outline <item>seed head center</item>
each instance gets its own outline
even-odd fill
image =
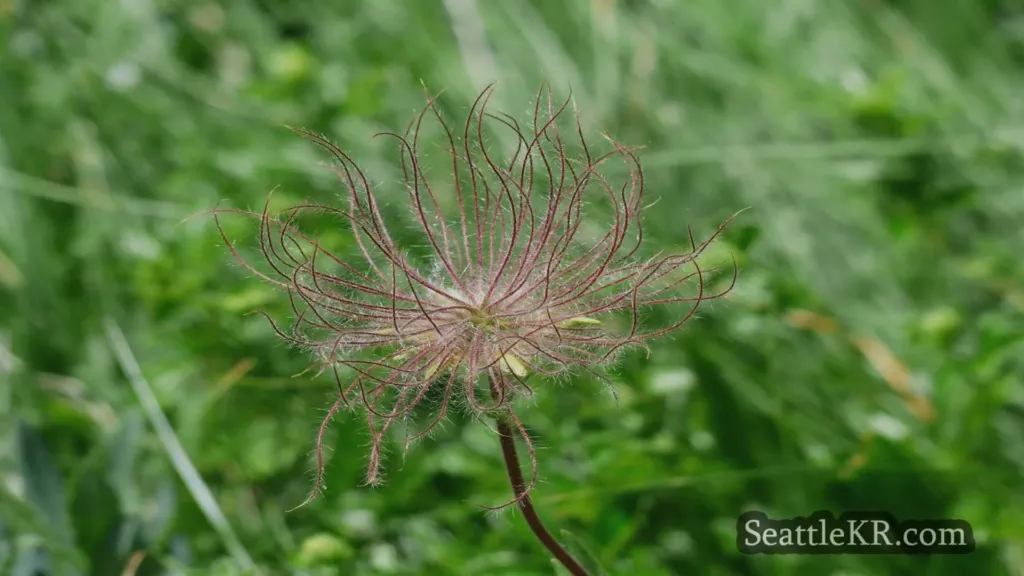
[[[501,323],[500,320],[492,315],[492,311],[486,307],[481,308],[473,308],[469,313],[469,321],[471,325],[483,328],[490,328],[495,329],[500,328]]]

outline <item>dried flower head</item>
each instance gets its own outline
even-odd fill
[[[260,218],[259,244],[266,270],[249,263],[231,246],[232,254],[252,272],[289,292],[296,313],[289,331],[273,327],[283,339],[313,352],[318,366],[338,374],[339,395],[319,431],[316,444],[317,472],[312,499],[322,487],[324,428],[341,406],[363,406],[372,439],[367,477],[369,484],[379,483],[382,445],[388,429],[405,420],[431,393],[433,414],[423,429],[408,435],[409,442],[430,433],[457,402],[477,413],[498,414],[527,443],[536,479],[536,463],[531,441],[513,408],[513,399],[533,394],[527,375],[550,377],[575,369],[590,371],[611,361],[624,348],[673,331],[693,316],[701,302],[724,295],[733,284],[713,295],[704,291],[708,270],[702,270],[696,258],[725,227],[727,220],[704,242],[692,241],[687,253],[640,258],[644,179],[636,151],[609,139],[608,151],[598,154],[588,144],[571,98],[557,105],[543,88],[536,98],[528,129],[508,115],[488,111],[493,86],[479,95],[458,130],[449,128],[432,97],[403,134],[384,133],[396,142],[409,210],[430,251],[429,264],[410,255],[394,238],[375,188],[348,154],[322,136],[300,129],[294,130],[328,150],[337,162],[331,167],[346,188],[347,206],[299,205],[277,214],[222,210]],[[361,258],[350,261],[332,254],[298,228],[296,218],[305,210],[337,215],[350,227]],[[428,120],[436,123],[450,171],[440,179],[427,178],[429,146],[420,141]],[[641,309],[685,303],[678,317],[664,326],[643,329],[640,318]],[[610,220],[597,228],[584,217],[584,207],[592,205],[611,215]],[[505,153],[496,153],[502,130],[510,145]],[[604,167],[613,161],[619,165],[615,180]],[[347,366],[352,379],[344,381],[337,367]],[[624,318],[614,330],[608,327],[610,317]],[[568,120],[572,127],[568,138],[559,127]]]

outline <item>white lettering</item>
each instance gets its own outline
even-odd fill
[[[747,533],[753,536],[754,541],[746,540],[744,545],[753,547],[759,545],[761,541],[761,534],[755,529],[760,525],[760,521],[756,519],[751,519],[744,524],[744,528]]]

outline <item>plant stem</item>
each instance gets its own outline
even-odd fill
[[[532,501],[526,493],[526,484],[517,453],[515,432],[507,419],[499,415],[497,419],[497,427],[503,456],[507,471],[508,477],[526,522],[531,530],[537,538],[560,563],[574,576],[590,576],[588,572],[564,549],[544,525],[533,506]]]

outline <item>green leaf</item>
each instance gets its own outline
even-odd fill
[[[70,522],[64,504],[65,500],[60,475],[48,449],[38,431],[29,425],[22,423],[19,430],[21,465],[21,469],[25,479],[27,497],[46,517],[50,524],[63,541],[68,542],[72,541],[72,532]]]
[[[44,538],[44,545],[51,553],[55,565],[54,574],[80,574],[85,560],[74,547],[73,531],[65,505],[65,496],[59,473],[48,449],[38,431],[25,423],[19,425],[19,434],[22,475],[25,481],[27,503],[4,490],[0,490],[0,513],[10,521],[18,518],[22,524]]]

